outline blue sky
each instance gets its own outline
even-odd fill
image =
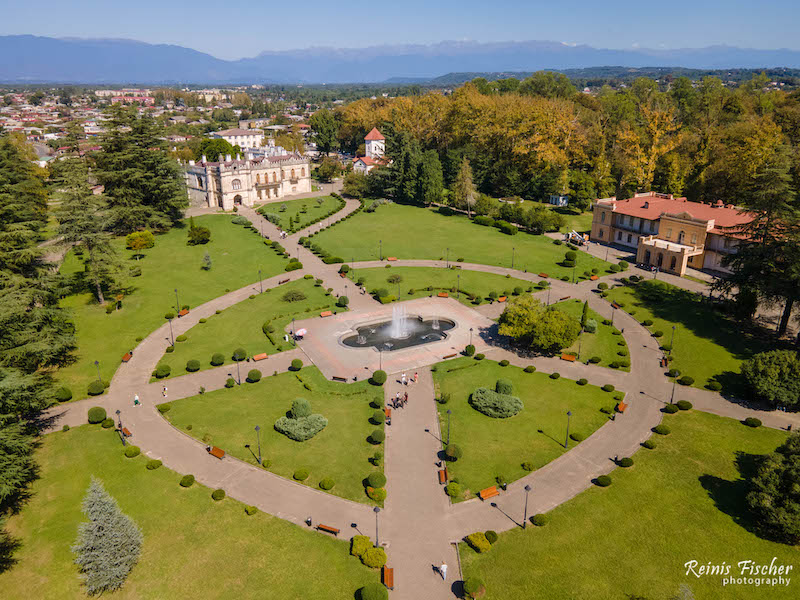
[[[273,0],[250,2],[223,0],[141,0],[121,2],[117,0],[32,0],[0,0],[0,35],[27,34],[60,37],[102,37],[135,39],[153,43],[170,43],[189,47],[226,59],[253,56],[264,50],[282,50],[314,46],[361,47],[378,44],[431,43],[446,40],[502,41],[549,40],[608,48],[650,47],[655,48],[701,47],[716,44],[768,49],[781,48],[800,49],[800,0],[671,0],[663,3],[646,0],[495,0],[407,0],[359,2],[308,0],[302,3]]]

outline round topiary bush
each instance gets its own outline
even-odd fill
[[[387,563],[387,558],[384,548],[373,547],[368,549],[361,556],[362,563],[366,566],[377,569],[382,567]]]
[[[232,359],[237,362],[245,360],[247,356],[246,350],[245,349],[240,347],[240,348],[235,349],[232,355]]]
[[[210,363],[213,366],[219,366],[223,364],[224,364],[225,360],[224,355],[221,353],[216,353],[212,355],[212,357]]]
[[[474,356],[475,360],[479,360],[478,361],[485,359],[485,355],[483,353],[479,353]]]
[[[376,370],[370,379],[370,383],[374,385],[379,386],[383,385],[387,380],[387,375],[385,371],[381,370]]]
[[[677,381],[678,384],[681,385],[685,386],[689,386],[693,385],[695,380],[691,376],[687,376],[685,375],[680,377]]]
[[[168,403],[162,403],[164,404],[160,404],[157,406],[157,410],[162,414],[167,412],[171,409],[171,405]]]
[[[645,440],[642,444],[643,447],[649,449],[655,449],[656,445],[656,442],[651,439],[647,439],[649,440]]]
[[[87,390],[89,395],[92,396],[103,394],[105,390],[105,387],[102,382],[96,380],[91,382],[88,386]]]
[[[653,337],[658,338],[663,337],[663,331],[659,330],[656,330],[653,334],[652,333]]]
[[[611,477],[607,475],[601,475],[594,480],[597,486],[603,487],[607,487],[611,485],[612,481]]]
[[[686,400],[679,400],[679,401],[675,403],[679,410],[684,411],[690,410],[693,406],[692,403]]]
[[[574,441],[579,443],[585,440],[586,435],[576,432],[571,434],[570,433],[570,438]]]
[[[609,286],[608,285],[607,283],[603,282],[597,284],[597,289],[602,290],[607,290]]]
[[[524,372],[527,373],[532,373],[536,371],[536,370],[535,366],[531,365],[529,365],[524,368]]]
[[[556,372],[553,373],[549,375],[550,378],[555,380],[560,378],[560,373]]]
[[[162,461],[157,459],[150,459],[146,464],[147,471],[148,470],[155,470],[161,467],[162,465]]]
[[[373,471],[368,475],[367,480],[369,486],[375,488],[381,488],[385,487],[387,481],[386,477],[382,472],[378,471]]]
[[[335,481],[331,478],[323,478],[319,483],[319,487],[323,490],[328,491],[334,487],[335,483]]]
[[[589,360],[588,362],[594,364],[601,362],[601,358],[598,356],[592,356]]]
[[[717,381],[710,381],[705,386],[708,390],[716,392],[720,392],[722,389],[722,384]]]
[[[533,515],[532,519],[532,523],[537,526],[545,526],[548,521],[548,516],[542,513]]]
[[[454,462],[463,457],[463,452],[460,446],[451,443],[446,447],[445,452],[445,458],[449,461]]]
[[[495,391],[499,394],[504,394],[509,395],[513,393],[513,384],[510,380],[505,378],[502,378],[497,380],[495,387]]]
[[[679,409],[677,405],[673,404],[668,404],[664,406],[663,411],[664,412],[668,414],[673,414],[677,413]]]
[[[478,597],[485,588],[484,584],[482,580],[476,577],[468,577],[464,582],[463,586],[464,592],[468,598],[474,598]]]
[[[107,417],[106,410],[102,407],[91,407],[88,411],[88,423],[95,424],[103,422]]]
[[[633,459],[629,457],[624,457],[618,461],[619,466],[627,468],[632,466],[634,463]]]
[[[668,435],[671,431],[668,426],[667,426],[663,424],[659,424],[652,429],[653,432],[660,435]]]
[[[306,468],[301,468],[296,470],[293,474],[293,479],[300,481],[305,481],[309,476],[309,470]]]
[[[360,600],[388,600],[389,595],[386,587],[377,582],[373,582],[359,589],[359,594]]]
[[[201,366],[199,361],[194,359],[192,359],[186,362],[186,371],[190,372],[194,372],[199,371],[199,370]]]
[[[497,364],[502,367],[506,367],[510,364],[508,360],[503,359]]]
[[[611,392],[615,391],[615,386],[611,384],[604,384],[601,389],[606,392]]]
[[[101,423],[101,427],[106,429],[110,428],[114,426],[114,420],[110,418],[105,418]]]
[[[385,434],[383,430],[376,429],[369,435],[368,440],[371,444],[377,445],[382,443],[385,439]]]
[[[226,381],[225,386],[225,388],[229,388],[228,389],[232,388],[236,385],[236,381],[232,378],[228,378]]]
[[[375,410],[370,418],[370,420],[373,424],[378,425],[384,423],[385,419],[385,415],[384,411],[380,410]]]
[[[154,376],[159,379],[164,378],[169,376],[171,372],[171,367],[168,365],[162,364],[157,366],[154,372]]]
[[[211,496],[214,501],[220,501],[225,498],[226,494],[224,490],[222,489],[216,489],[212,492]]]
[[[343,308],[348,306],[349,302],[349,298],[346,296],[340,296],[337,300],[336,305]]]
[[[178,335],[175,339],[176,342],[184,342],[189,338],[184,334],[180,334],[182,335]]]
[[[64,402],[68,401],[72,399],[73,395],[71,391],[68,387],[59,387],[55,392],[55,399],[60,402]]]
[[[749,427],[753,428],[757,428],[761,426],[762,424],[761,420],[757,418],[751,417],[749,417],[744,420],[744,424]]]
[[[386,499],[387,493],[384,488],[373,488],[369,485],[366,489],[366,492],[369,498],[378,503],[382,502]]]
[[[256,506],[249,505],[244,508],[245,512],[248,516],[252,516],[258,512],[258,510]]]
[[[579,385],[584,386],[588,384],[588,380],[584,378],[578,379],[576,383]]]
[[[452,498],[456,498],[460,497],[462,492],[460,484],[454,481],[450,481],[445,488],[445,491],[448,496]]]
[[[140,448],[137,446],[127,445],[124,451],[124,455],[128,458],[134,458],[140,454]]]
[[[471,344],[470,344],[465,347],[465,348],[464,352],[465,356],[473,356],[475,353],[475,346]]]
[[[293,359],[291,363],[291,367],[290,367],[292,371],[300,371],[303,365],[303,361],[300,359]]]
[[[187,474],[182,477],[179,482],[179,486],[186,488],[190,487],[195,483],[195,478],[192,474]]]
[[[262,378],[262,374],[260,370],[256,369],[251,369],[248,373],[246,381],[250,383],[254,383],[258,382]]]
[[[534,470],[534,464],[530,462],[526,461],[522,463],[521,462],[521,467],[526,471],[530,472]]]
[[[172,353],[175,351],[175,347],[173,346],[168,346],[165,350],[166,353]]]
[[[673,368],[671,369],[669,369],[668,374],[669,377],[674,378],[678,376],[679,375],[679,371],[677,369]]]

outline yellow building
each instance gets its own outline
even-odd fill
[[[626,247],[636,252],[636,262],[652,266],[681,276],[685,274],[687,267],[729,272],[722,264],[723,257],[736,251],[738,236],[733,228],[749,222],[753,218],[749,214],[731,205],[726,205],[720,201],[706,204],[689,201],[685,198],[675,198],[670,194],[647,192],[637,194],[632,198],[619,200],[615,197],[597,200],[593,205],[593,219],[590,237],[592,241]]]

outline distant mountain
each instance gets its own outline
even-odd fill
[[[0,62],[0,82],[145,83],[333,83],[398,81],[417,82],[446,73],[482,72],[529,72],[545,69],[576,69],[608,65],[621,65],[625,67],[680,67],[700,69],[755,68],[781,67],[800,68],[800,50],[763,50],[718,46],[695,49],[658,50],[650,49],[613,50],[545,41],[506,42],[499,43],[445,42],[428,45],[389,45],[358,49],[324,48],[264,52],[255,57],[231,61],[222,60],[201,52],[173,45],[157,45],[127,40],[95,39],[62,39],[20,35],[0,37],[0,54],[14,59]]]

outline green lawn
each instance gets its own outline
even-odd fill
[[[567,248],[562,245],[555,245],[550,238],[523,233],[509,236],[492,227],[484,227],[471,222],[463,215],[445,216],[431,209],[395,204],[385,204],[372,213],[363,211],[311,238],[312,243],[347,261],[378,260],[382,248],[382,257],[392,256],[402,259],[449,259],[454,262],[461,258],[466,262],[511,267],[513,254],[515,268],[537,273],[544,272],[552,276],[572,276],[573,270],[560,266]],[[603,270],[609,264],[580,251],[578,255],[577,273],[594,268]]]
[[[135,261],[133,251],[126,250],[124,237],[116,242],[126,268],[135,266],[141,268],[142,276],[126,278],[126,282],[131,288],[122,301],[123,309],[108,315],[89,292],[66,297],[61,305],[71,310],[77,338],[76,362],[56,373],[58,380],[71,388],[76,399],[85,397],[87,385],[97,376],[94,361],[99,361],[103,381],[109,381],[119,365],[123,355],[137,345],[136,338],[145,337],[164,322],[164,313],[176,310],[176,287],[180,303],[195,306],[258,280],[260,268],[263,279],[282,272],[286,261],[262,243],[257,234],[230,223],[231,216],[211,215],[195,218],[195,223],[209,228],[212,232],[211,243],[199,246],[188,246],[186,242],[187,229],[175,228],[163,235],[157,236],[155,248],[144,251],[144,258]],[[69,252],[61,269],[62,274],[80,274],[84,267],[79,257]],[[206,251],[212,257],[212,268],[208,272],[200,269]]]
[[[677,599],[680,584],[687,584],[697,600],[762,598],[772,600],[797,598],[796,566],[800,560],[800,549],[760,539],[753,532],[743,504],[745,489],[736,460],[749,465],[753,454],[772,452],[785,438],[785,432],[763,428],[753,430],[733,420],[695,411],[664,417],[672,432],[667,438],[656,436],[657,449],[637,451],[633,468],[614,470],[610,488],[593,487],[549,513],[550,522],[544,527],[528,526],[527,530],[515,529],[502,535],[488,554],[479,555],[461,543],[464,576],[479,576],[487,586],[486,600],[527,600],[531,598],[590,598],[594,600],[645,598],[652,600]],[[726,563],[738,574],[738,561],[751,560],[768,565],[774,556],[778,563],[794,565],[789,587],[721,586],[721,576],[708,575],[698,578],[686,572],[685,562],[696,560],[701,565]]]
[[[349,554],[348,543],[318,534],[263,513],[247,516],[241,503],[230,498],[215,503],[211,498],[211,490],[197,483],[187,490],[178,485],[180,475],[163,467],[154,471],[145,470],[146,457],[124,458],[118,436],[112,431],[89,425],[45,436],[37,456],[42,478],[34,484],[32,498],[9,523],[10,532],[22,542],[15,556],[18,562],[0,576],[0,594],[3,598],[86,599],[70,547],[76,539],[78,524],[86,519],[79,508],[92,476],[98,477],[120,506],[143,530],[144,542],[141,557],[121,591],[106,596],[121,599],[209,598],[213,599],[274,597],[309,600],[331,599],[352,600],[355,589],[379,577]],[[300,569],[314,576],[298,575]]]
[[[327,310],[337,311],[334,296],[327,296],[324,288],[316,286],[313,280],[301,279],[273,288],[228,308],[209,318],[206,323],[199,323],[187,332],[187,341],[176,343],[174,352],[165,354],[159,364],[166,364],[172,367],[171,377],[187,374],[185,368],[188,360],[195,359],[200,361],[202,370],[213,368],[210,362],[213,353],[223,353],[226,363],[232,362],[232,353],[239,347],[244,348],[249,356],[262,353],[272,354],[293,348],[292,342],[284,342],[284,327],[291,323],[293,317],[300,320]],[[291,302],[284,301],[282,297],[289,291],[299,291],[306,295],[306,300]],[[269,338],[263,331],[262,327],[269,320],[274,329]],[[269,363],[260,363],[265,368],[269,368]]]
[[[331,212],[340,210],[344,203],[340,200],[330,196],[324,196],[317,198],[306,198],[281,202],[273,202],[263,205],[258,209],[258,213],[274,213],[280,217],[279,225],[281,229],[292,232],[301,230],[317,219],[323,217]],[[295,220],[294,226],[290,226],[289,222],[290,218]]]
[[[315,488],[324,477],[331,477],[337,483],[330,493],[353,500],[369,503],[362,481],[375,468],[368,460],[380,446],[373,446],[366,439],[374,429],[383,429],[382,425],[374,425],[368,420],[374,411],[368,403],[376,397],[383,406],[382,390],[364,382],[346,384],[327,381],[315,367],[306,367],[297,373],[289,372],[265,377],[256,384],[245,383],[232,389],[224,389],[173,402],[167,416],[173,424],[193,436],[220,447],[235,456],[256,465],[256,457],[244,446],[249,443],[255,451],[257,441],[254,430],[255,425],[261,425],[261,442],[263,459],[270,461],[269,471],[290,479],[297,469],[304,467],[310,469],[310,476],[304,483]],[[313,412],[321,414],[328,419],[328,427],[307,442],[296,442],[274,430],[273,423],[291,408],[292,401],[300,396],[311,402]]]
[[[559,231],[563,233],[567,233],[574,230],[579,233],[590,233],[593,214],[591,210],[582,213],[578,210],[567,207],[550,207],[551,211],[561,214],[566,220],[565,224]]]
[[[427,267],[393,267],[389,268],[375,268],[352,270],[348,275],[354,282],[364,277],[366,289],[371,293],[380,288],[386,288],[391,295],[397,295],[399,284],[400,299],[405,300],[435,295],[442,291],[452,292],[451,296],[459,299],[463,304],[472,305],[465,294],[472,294],[485,301],[493,290],[500,296],[510,296],[516,287],[522,290],[532,289],[532,282],[495,274],[476,271]],[[389,283],[388,278],[402,277],[399,283]],[[434,287],[429,292],[426,287]],[[456,293],[460,290],[460,299]]]
[[[542,373],[525,373],[522,369],[512,366],[502,367],[494,361],[477,361],[472,358],[461,358],[438,364],[433,375],[438,391],[451,394],[448,404],[438,404],[443,442],[447,442],[448,422],[447,410],[452,410],[450,426],[451,441],[463,449],[463,457],[449,467],[452,477],[457,478],[465,492],[465,497],[474,497],[481,489],[494,485],[496,476],[503,475],[509,483],[527,474],[520,464],[529,461],[537,469],[564,453],[567,420],[566,411],[571,410],[570,432],[588,436],[607,421],[608,416],[600,412],[601,407],[614,407],[614,396],[590,385],[578,386],[575,381],[564,378],[554,380]],[[500,377],[510,379],[514,385],[514,394],[524,402],[524,409],[512,418],[494,419],[475,410],[468,402],[471,393],[478,387],[493,388]]]
[[[623,361],[631,362],[628,353],[628,349],[623,336],[612,333],[618,330],[611,325],[604,325],[602,316],[590,308],[588,312],[589,319],[594,319],[598,325],[596,333],[583,332],[579,336],[579,340],[564,351],[580,355],[581,362],[586,362],[589,358],[597,357],[601,359],[598,365],[608,367],[612,362]],[[554,307],[580,320],[583,308],[583,302],[576,299],[553,304]],[[630,366],[618,368],[623,371],[630,371]],[[624,356],[617,353],[624,352]]]
[[[742,324],[730,319],[693,293],[660,281],[647,280],[635,286],[610,289],[608,299],[622,304],[625,311],[634,315],[638,321],[653,320],[653,325],[647,328],[652,332],[662,331],[663,335],[659,340],[662,345],[669,345],[672,338],[672,327],[675,326],[674,343],[670,367],[678,369],[682,374],[694,377],[696,387],[702,387],[712,380],[720,381],[724,391],[735,393],[741,389],[739,374],[741,362],[756,353],[774,347],[774,341],[757,337],[743,329]]]

